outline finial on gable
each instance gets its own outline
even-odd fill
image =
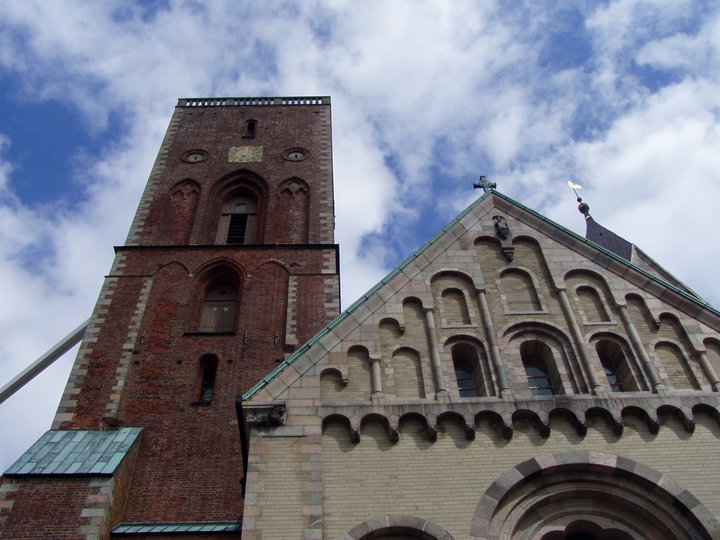
[[[489,189],[495,189],[497,186],[495,182],[490,182],[485,178],[487,177],[483,175],[479,177],[479,181],[473,184],[474,189],[482,188],[486,194]]]
[[[583,202],[582,198],[578,195],[577,190],[582,189],[582,185],[576,184],[569,180],[568,185],[573,191],[576,197],[577,202],[579,203],[578,208],[579,212],[585,216],[585,219],[590,219],[591,217],[589,213],[590,208],[587,203]]]
[[[584,215],[586,222],[586,238],[621,257],[629,261],[632,259],[632,244],[623,238],[606,228],[597,223],[592,217],[589,212],[590,208],[588,204],[584,202],[577,192],[582,187],[568,180],[568,186],[574,191],[578,204],[578,209],[580,213]]]

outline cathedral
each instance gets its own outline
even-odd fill
[[[594,221],[587,204],[577,199],[588,233],[581,237],[481,181],[479,198],[341,314],[338,249],[335,245],[330,97],[180,99],[173,115],[124,246],[119,246],[90,320],[51,428],[4,473],[0,487],[0,538],[14,539],[473,540],[671,540],[720,538],[720,469],[713,465],[720,447],[720,313],[636,246]]]

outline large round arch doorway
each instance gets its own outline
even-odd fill
[[[640,463],[613,455],[584,452],[568,452],[541,456],[522,463],[500,476],[488,489],[476,507],[469,537],[477,540],[491,538],[514,540],[707,540],[720,537],[720,524],[699,501],[670,478]]]

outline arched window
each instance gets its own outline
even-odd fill
[[[218,361],[214,355],[207,355],[201,358],[199,368],[199,389],[197,402],[200,403],[207,404],[211,403],[214,395]]]
[[[220,283],[208,289],[203,302],[199,331],[204,332],[218,333],[225,332],[232,332],[235,327],[235,318],[238,295],[236,287],[228,283]]]
[[[248,195],[244,195],[231,198],[223,204],[216,242],[216,243],[230,245],[253,244],[256,240],[257,201]]]
[[[530,391],[532,395],[553,395],[554,391],[550,375],[544,360],[539,357],[531,355],[524,355],[522,359],[524,368],[527,378]]]
[[[637,391],[640,389],[636,381],[625,354],[621,346],[614,341],[607,339],[602,339],[596,343],[596,350],[608,382],[609,386],[612,392]]]
[[[601,363],[609,384],[611,391],[616,392],[622,392],[625,390],[616,365],[612,360],[606,357],[600,357]]]
[[[478,353],[472,345],[465,343],[457,343],[452,348],[452,355],[457,385],[460,397],[476,397],[480,395],[478,388],[482,386],[478,384],[479,365],[478,367]]]

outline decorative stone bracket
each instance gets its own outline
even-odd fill
[[[255,427],[275,427],[285,425],[286,417],[286,406],[283,404],[278,405],[258,406],[248,410],[246,418],[248,426]]]

